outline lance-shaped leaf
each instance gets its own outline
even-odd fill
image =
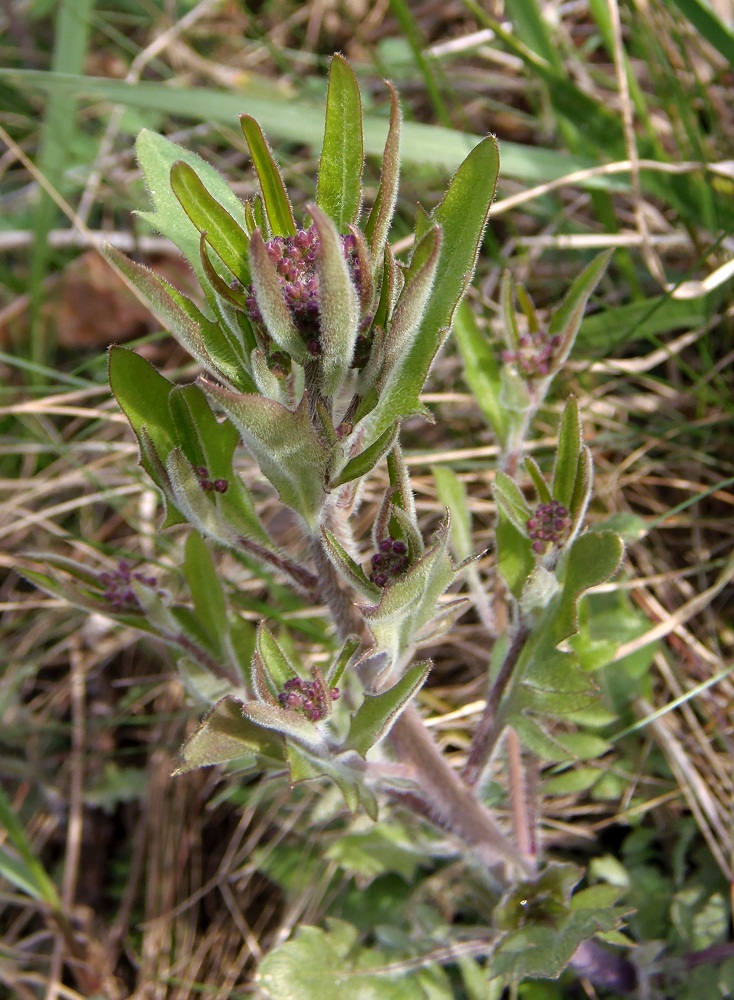
[[[182,765],[173,773],[180,774],[201,767],[227,763],[243,758],[250,759],[251,766],[255,766],[262,758],[276,764],[283,759],[282,742],[270,732],[246,718],[242,710],[242,702],[228,695],[216,704],[181,748]]]
[[[243,220],[242,202],[216,170],[197,155],[144,128],[139,134],[136,141],[136,154],[154,205],[154,211],[136,213],[161,234],[169,238],[182,252],[196,272],[206,292],[208,285],[202,267],[199,252],[199,232],[184,211],[172,190],[170,182],[170,174],[173,163],[183,161],[193,168],[213,197],[235,220]]]
[[[249,115],[241,115],[240,119],[241,127],[248,146],[259,181],[265,208],[273,236],[287,236],[296,234],[296,227],[283,178],[268,146],[258,122]]]
[[[342,676],[349,665],[360,646],[360,639],[354,635],[346,639],[340,651],[333,660],[328,669],[325,676],[325,681],[329,688],[332,688],[339,685]]]
[[[441,203],[431,215],[431,223],[440,227],[442,236],[441,259],[429,300],[421,321],[420,329],[409,350],[393,369],[391,382],[397,389],[385,396],[365,419],[368,430],[368,442],[375,439],[395,420],[421,411],[419,396],[433,360],[451,328],[455,311],[471,280],[494,193],[499,166],[498,146],[494,137],[487,137],[472,150],[455,174]]]
[[[500,367],[497,362],[494,352],[490,345],[487,331],[480,329],[469,305],[464,301],[457,311],[454,323],[454,335],[462,357],[463,365],[463,376],[470,389],[487,423],[501,444],[506,443],[508,430],[508,416],[500,401],[502,380]]]
[[[411,349],[429,301],[438,266],[441,241],[441,233],[439,227],[432,227],[417,247],[400,296],[393,313],[387,331],[383,369],[378,380],[378,389],[383,400],[389,393],[402,392],[401,383],[390,378],[397,364]]]
[[[330,561],[341,575],[363,596],[369,600],[378,601],[382,592],[373,584],[369,580],[362,569],[352,558],[340,544],[334,535],[322,526],[322,533],[324,549]]]
[[[207,546],[197,532],[191,531],[187,540],[182,568],[186,578],[197,618],[207,633],[212,644],[218,653],[224,653],[224,639],[229,629],[226,600],[219,576]]]
[[[391,95],[391,107],[390,122],[382,162],[381,178],[376,199],[365,227],[365,234],[370,241],[374,273],[375,275],[381,264],[388,237],[397,198],[399,185],[401,115],[397,93],[392,85],[388,83]]]
[[[352,362],[360,318],[360,306],[356,288],[352,280],[337,229],[332,221],[315,205],[308,206],[319,236],[320,244],[317,261],[319,280],[319,296],[321,389],[325,396],[332,397],[337,393]]]
[[[343,57],[336,53],[331,62],[327,98],[324,139],[320,160],[316,201],[320,209],[333,220],[339,232],[346,234],[348,225],[357,221],[361,204],[363,162],[364,158],[361,97],[357,80],[352,69]]]
[[[222,481],[228,486],[223,494],[215,489],[204,497],[218,512],[232,530],[248,539],[270,546],[270,540],[258,517],[252,497],[234,468],[234,454],[239,441],[238,431],[229,420],[217,421],[203,392],[197,384],[174,388],[169,397],[169,405],[184,453],[195,468],[204,466],[211,482]]]
[[[500,515],[496,531],[497,561],[498,569],[508,588],[515,598],[520,599],[526,582],[536,563],[530,540],[525,533],[520,531],[500,507]]]
[[[176,447],[169,454],[166,465],[172,495],[177,508],[183,513],[187,521],[195,527],[198,531],[218,544],[230,548],[237,548],[239,539],[237,531],[229,524],[215,504],[204,491],[191,462],[184,454],[181,448]]]
[[[260,231],[256,229],[252,236],[250,246],[250,265],[256,301],[268,332],[277,345],[301,364],[305,364],[308,356],[305,342],[299,333],[287,305],[275,265],[271,259]]]
[[[264,667],[272,682],[275,690],[280,691],[288,680],[298,677],[298,674],[290,662],[287,656],[271,632],[261,623],[258,629],[256,639],[256,649],[262,660]]]
[[[589,447],[583,447],[578,458],[576,480],[569,510],[571,517],[571,522],[569,540],[575,538],[581,530],[591,496],[593,483],[593,459]]]
[[[258,348],[252,351],[250,361],[252,376],[260,395],[276,401],[286,406],[289,401],[288,385],[285,380],[276,376],[267,363],[264,352]]]
[[[521,533],[527,534],[527,522],[533,513],[519,488],[511,478],[505,472],[498,472],[496,478],[493,491],[499,508]]]
[[[210,193],[193,168],[184,161],[177,161],[171,168],[170,180],[172,189],[189,218],[200,233],[205,233],[209,244],[243,287],[249,283],[249,274],[247,266],[247,255],[249,240],[245,232],[232,216]]]
[[[315,724],[296,712],[287,710],[277,705],[267,704],[261,702],[249,701],[242,704],[242,710],[246,717],[259,726],[277,732],[286,737],[290,737],[312,751],[323,756],[327,751],[324,739]]]
[[[434,614],[414,634],[413,643],[417,649],[429,645],[433,645],[442,637],[451,631],[458,619],[466,613],[473,602],[468,598],[459,598],[440,604]]]
[[[502,320],[502,331],[509,351],[518,351],[520,344],[520,332],[515,305],[515,283],[509,271],[505,271],[502,276],[500,296],[500,309]]]
[[[257,462],[263,474],[277,490],[283,502],[301,516],[309,527],[315,530],[324,498],[329,452],[318,438],[309,418],[308,401],[305,393],[296,411],[292,411],[274,401],[251,395],[236,394],[207,381],[203,381],[204,390],[227,414],[238,429],[246,446]]]
[[[247,388],[252,383],[243,365],[244,358],[216,323],[204,316],[194,303],[149,269],[131,260],[112,247],[103,247],[103,255],[114,268],[133,284],[151,310],[163,325],[205,369],[234,387]]]
[[[526,469],[532,480],[537,493],[540,503],[550,503],[552,499],[552,495],[548,486],[538,465],[532,457],[527,456],[525,460]]]
[[[577,400],[571,396],[564,409],[559,429],[558,446],[553,472],[552,491],[553,497],[565,507],[570,510],[577,478],[579,455],[582,449],[582,434]]]
[[[168,405],[168,398],[173,387],[171,383],[156,371],[152,364],[132,351],[118,346],[111,346],[109,353],[109,379],[112,391],[119,405],[128,419],[141,447],[141,465],[161,489],[164,484],[159,481],[159,470],[142,453],[141,431],[144,427],[155,450],[164,462],[178,439],[177,430]]]
[[[424,683],[432,666],[431,661],[422,661],[410,668],[393,687],[376,695],[366,695],[362,704],[353,716],[346,745],[363,756],[377,743],[385,737],[400,714]]]
[[[399,428],[397,423],[387,429],[383,434],[367,448],[350,459],[336,477],[331,480],[330,485],[332,489],[362,477],[372,470],[385,455],[392,450],[397,438]]]
[[[557,334],[561,336],[561,342],[553,357],[553,372],[557,371],[562,367],[571,351],[583,317],[588,300],[605,271],[615,250],[608,250],[596,257],[575,280],[560,306],[554,313],[550,321],[548,331],[551,336]]]
[[[446,519],[435,533],[432,544],[423,557],[403,574],[384,588],[379,604],[375,607],[363,607],[362,611],[379,650],[389,651],[395,664],[401,654],[414,642],[416,637],[435,614],[438,600],[456,576],[447,551],[450,519],[448,512]]]

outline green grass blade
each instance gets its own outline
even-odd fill
[[[82,78],[33,70],[0,69],[0,79],[24,88],[62,94],[68,99],[82,99],[94,102],[103,101],[175,115],[185,119],[231,126],[244,107],[262,124],[269,136],[285,141],[307,144],[317,151],[321,148],[323,136],[323,107],[309,103],[248,96],[246,92],[235,94],[204,88],[171,88],[148,82],[133,84],[111,79],[90,77]],[[448,172],[455,170],[472,149],[482,140],[481,136],[441,127],[409,122],[402,125],[401,159]],[[585,156],[570,155],[541,147],[503,141],[501,145],[503,176],[532,184],[558,179],[572,172],[598,166],[598,160]],[[383,155],[388,122],[382,118],[366,116],[364,120],[364,141],[366,155]],[[584,183],[587,187],[620,190],[628,190],[628,184],[618,178],[596,178]]]
[[[69,100],[69,95],[51,90],[49,95],[37,159],[37,168],[52,188],[63,191],[64,174],[69,163],[75,135],[75,102]],[[57,213],[56,204],[46,191],[41,190],[34,220],[34,237],[30,269],[31,319],[31,358],[34,363],[41,364],[46,360],[48,352],[44,327],[40,313],[44,282],[50,258],[50,250],[47,237],[54,224]],[[58,8],[52,65],[52,72],[72,75],[72,79],[83,72],[90,31],[90,21],[94,0],[62,0]]]
[[[0,789],[0,830],[4,830],[9,841],[17,851],[19,858],[15,858],[4,848],[0,853],[0,874],[32,897],[45,902],[55,911],[59,911],[61,907],[60,900],[55,886],[36,856],[23,828],[2,789]]]
[[[709,4],[700,0],[671,0],[686,18],[707,41],[717,49],[720,53],[730,64],[734,64],[734,33],[716,15]]]

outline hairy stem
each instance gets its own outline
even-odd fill
[[[396,760],[410,768],[415,777],[417,788],[415,792],[390,790],[390,795],[461,841],[476,852],[489,867],[506,861],[528,875],[532,869],[497,825],[488,811],[447,762],[429,734],[417,709],[410,704],[394,723],[388,738]],[[312,544],[314,563],[321,582],[323,597],[343,638],[351,634],[364,634],[364,623],[348,591],[343,586],[320,541],[315,539]]]
[[[516,631],[496,679],[490,691],[483,714],[474,736],[467,761],[462,773],[463,780],[470,786],[476,784],[489,760],[504,727],[498,723],[498,713],[502,698],[511,680],[529,635],[529,628],[522,626]]]

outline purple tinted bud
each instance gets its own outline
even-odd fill
[[[229,485],[228,480],[220,478],[214,481],[213,486],[215,491],[221,494],[226,493],[228,489]]]
[[[518,337],[518,350],[503,350],[502,359],[505,364],[514,365],[528,379],[547,377],[552,371],[554,355],[561,343],[561,337],[557,334],[551,335],[545,329],[531,332],[524,332]]]
[[[563,543],[570,527],[570,517],[566,508],[555,499],[547,503],[538,504],[533,515],[526,523],[529,538],[533,543],[532,547],[534,552],[542,555],[546,550],[548,545],[554,545],[560,547]]]

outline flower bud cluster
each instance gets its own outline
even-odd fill
[[[196,473],[200,483],[201,488],[206,492],[210,492],[215,491],[222,494],[228,490],[229,485],[228,480],[221,478],[212,481],[209,477],[209,473],[206,467],[201,466],[196,469]]]
[[[557,500],[553,500],[548,503],[539,503],[532,516],[527,522],[527,528],[529,536],[533,543],[532,547],[533,551],[539,554],[545,553],[549,544],[558,546],[563,542],[570,526],[570,518],[568,510]]]
[[[296,327],[308,346],[310,353],[315,356],[320,353],[319,309],[320,305],[318,263],[320,240],[315,225],[290,236],[278,236],[265,243],[269,257],[275,266],[286,303]],[[351,276],[358,290],[361,284],[361,269],[354,236],[350,234],[340,236],[343,252],[349,266]],[[253,285],[248,288],[247,305],[252,320],[260,324],[263,320],[256,299]]]
[[[316,722],[328,715],[330,706],[326,703],[326,696],[330,697],[332,702],[338,700],[340,693],[339,688],[326,689],[316,681],[305,681],[299,678],[291,678],[286,682],[282,691],[278,697],[281,706],[301,714],[311,721]]]
[[[125,560],[120,560],[116,570],[99,574],[99,583],[106,588],[103,595],[104,599],[116,610],[137,610],[141,607],[132,585],[132,581],[134,580],[154,589],[157,585],[157,577],[147,576],[140,572],[133,572],[129,563]]]
[[[409,562],[407,546],[404,542],[390,538],[385,538],[379,545],[379,551],[374,554],[371,559],[372,571],[369,578],[376,586],[383,588],[393,579],[403,574],[409,568]]]
[[[518,342],[518,349],[514,351],[507,350],[503,351],[502,356],[504,362],[515,366],[522,375],[529,379],[546,377],[550,374],[554,356],[561,342],[561,336],[557,334],[551,335],[545,330],[538,330],[532,333],[527,332],[520,335]]]

